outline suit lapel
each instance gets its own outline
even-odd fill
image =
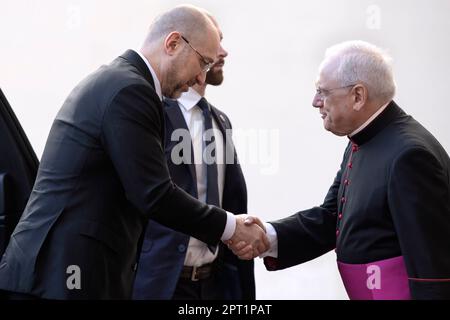
[[[227,127],[226,124],[225,119],[222,115],[217,112],[216,108],[210,105],[211,107],[211,112],[223,136],[225,137]]]
[[[226,129],[230,129],[226,120],[222,114],[217,111],[214,107],[210,105],[211,107],[211,112],[217,124],[220,131],[221,131],[224,143],[224,153],[225,161],[227,158],[227,151],[232,150],[234,150],[234,146],[231,140],[232,139],[227,139],[227,134]]]
[[[223,193],[222,202],[222,208],[229,211],[238,214],[247,212],[247,194],[245,180],[239,163],[238,162],[237,156],[234,144],[231,138],[226,136],[226,129],[231,130],[231,126],[226,117],[219,111],[212,106],[211,105],[212,114],[224,138],[225,166],[225,172]],[[227,163],[227,152],[232,152],[233,154],[229,154],[228,157],[232,156],[232,163]]]
[[[170,123],[173,129],[173,130],[180,129],[186,129],[189,133],[189,130],[186,123],[177,101],[173,100],[166,99],[164,102],[165,112]],[[191,141],[191,159],[190,164],[186,164],[191,174],[193,181],[196,181],[196,174],[194,162],[193,147]],[[167,132],[167,138],[170,139],[172,132]]]
[[[224,188],[224,193],[222,199],[224,199],[224,196],[227,189],[226,183],[229,179],[228,175],[233,175],[233,169],[236,168],[232,165],[237,165],[237,160],[235,148],[232,140],[228,138],[226,130],[231,129],[226,121],[225,117],[220,113],[211,105],[211,109],[213,117],[215,120],[222,134],[224,145],[224,159],[225,163],[224,182],[225,183]],[[232,151],[234,153],[233,160],[233,164],[230,165],[227,160],[229,155],[228,154],[229,151]]]

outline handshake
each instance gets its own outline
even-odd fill
[[[266,230],[264,225],[259,218],[244,214],[236,216],[236,228],[232,238],[224,242],[233,253],[241,259],[246,260],[250,260],[262,254],[270,249],[270,242],[266,235]]]

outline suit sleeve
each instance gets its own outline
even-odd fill
[[[220,239],[225,227],[227,217],[225,212],[221,209],[203,204],[172,183],[164,154],[162,141],[163,123],[161,102],[147,85],[132,85],[123,89],[115,96],[105,112],[102,124],[102,140],[122,183],[128,199],[146,218],[150,218],[166,226],[181,232],[188,234],[209,244],[216,244]]]
[[[416,299],[450,299],[450,198],[448,169],[446,164],[423,148],[415,148],[401,153],[393,164],[388,185],[388,201],[404,260],[406,265],[412,297]]]

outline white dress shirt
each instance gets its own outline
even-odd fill
[[[202,97],[191,87],[188,92],[182,94],[182,96],[177,100],[185,120],[191,136],[193,149],[193,156],[196,174],[196,180],[198,195],[198,199],[203,202],[206,202],[207,192],[207,166],[203,157],[203,153],[206,147],[206,143],[203,138],[204,128],[204,116],[197,104]],[[205,243],[195,238],[190,238],[184,265],[189,266],[200,266],[212,262],[217,256],[217,250],[215,254],[210,251]],[[214,117],[212,122],[216,144],[216,152],[218,175],[218,187],[220,204],[222,204],[222,200],[224,184],[225,167],[224,140]]]
[[[268,256],[276,258],[278,257],[278,243],[277,234],[275,228],[269,223],[264,223],[266,230],[266,234],[270,243],[270,249],[261,255],[259,257],[263,258]],[[351,133],[348,137],[350,138],[360,132],[365,128],[384,111],[390,102],[388,102],[377,110],[368,120],[357,129]]]
[[[236,225],[236,220],[235,216],[231,213],[230,212],[226,212],[227,214],[227,218],[225,228],[220,240],[224,241],[229,240],[233,235],[235,231]],[[141,58],[144,61],[148,68],[151,74],[154,81],[155,89],[156,92],[160,99],[161,101],[162,99],[162,90],[160,82],[155,72],[150,63],[142,53],[138,51],[135,51]],[[220,190],[219,188],[220,199],[222,194],[221,189]],[[220,174],[219,172],[219,176],[220,178]],[[222,185],[222,189],[223,191],[223,187]]]

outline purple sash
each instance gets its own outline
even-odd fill
[[[411,300],[408,282],[408,277],[404,263],[403,256],[373,262],[365,264],[349,264],[338,262],[338,268],[349,298],[353,300]]]

